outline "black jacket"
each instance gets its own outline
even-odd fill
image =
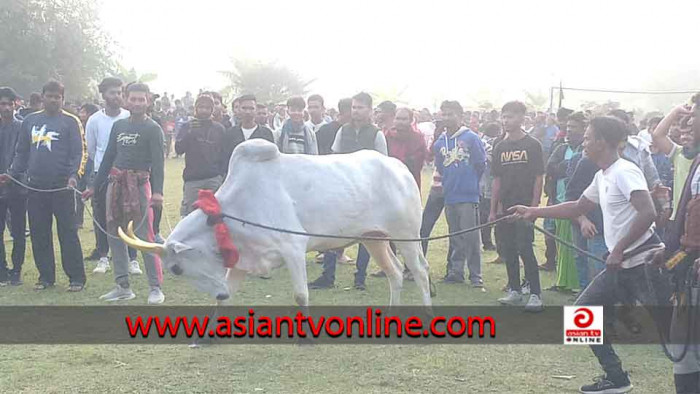
[[[226,173],[228,170],[228,163],[230,162],[230,158],[235,148],[240,144],[246,140],[240,125],[238,125],[226,130],[225,141],[226,139]],[[255,139],[257,138],[266,140],[274,144],[274,137],[272,131],[264,125],[258,125],[255,131],[251,135],[249,139]]]

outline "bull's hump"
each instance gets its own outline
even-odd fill
[[[246,160],[260,162],[273,160],[279,157],[280,155],[277,145],[274,144],[262,139],[252,139],[238,145],[234,151],[234,156],[242,158]]]

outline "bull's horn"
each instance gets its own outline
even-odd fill
[[[119,226],[117,230],[119,236],[128,246],[141,251],[162,255],[165,251],[164,246],[160,244],[149,242],[144,241],[140,239],[134,234],[133,227],[133,223],[131,220],[128,225],[126,234]]]

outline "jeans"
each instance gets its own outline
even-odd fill
[[[520,220],[513,222],[504,222],[496,226],[500,226],[499,235],[503,241],[501,247],[506,266],[508,279],[509,289],[520,292],[521,288],[520,275],[520,259],[522,259],[525,271],[525,278],[530,284],[531,294],[539,295],[541,291],[540,285],[539,270],[533,249],[534,235],[534,229],[530,223]]]
[[[631,258],[641,262],[641,264],[631,268],[609,271],[605,269],[595,277],[577,299],[574,305],[599,306],[604,306],[605,319],[612,318],[612,307],[619,301],[625,301],[629,299],[640,302],[643,306],[668,306],[671,288],[668,280],[659,274],[659,270],[647,266],[644,262],[646,258],[652,251],[647,251]],[[608,377],[616,378],[624,374],[621,363],[606,335],[603,345],[593,345],[591,349]],[[663,327],[665,322],[669,322],[672,318],[668,314],[669,308],[648,309],[659,328]],[[653,292],[647,285],[647,275],[654,288]]]
[[[479,204],[479,213],[480,219],[479,224],[483,224],[487,222],[490,214],[491,200],[490,198],[481,197]],[[481,240],[484,247],[493,247],[494,243],[492,242],[491,233],[491,227],[486,227],[481,229]]]
[[[13,193],[0,200],[0,229],[3,233],[0,233],[0,281],[4,281],[14,278],[19,279],[21,275],[21,269],[25,259],[26,241],[25,232],[26,226],[27,196]],[[12,218],[11,224],[7,222],[13,242],[11,258],[12,264],[12,269],[8,269],[6,255],[4,240],[4,230],[6,226],[6,217],[8,210]]]
[[[590,259],[581,253],[576,253],[576,266],[578,274],[580,289],[585,289],[588,285],[592,277],[594,277],[605,268],[605,264],[596,260]],[[603,236],[599,234],[590,239],[585,238],[581,232],[578,224],[572,222],[572,229],[574,240],[576,246],[602,259],[607,251]]]
[[[92,208],[95,221],[104,229],[106,229],[106,187],[103,187],[95,191],[95,194],[92,200]],[[96,240],[96,249],[100,257],[107,257],[109,251],[108,236],[100,229],[96,223],[93,223]]]
[[[364,284],[366,278],[367,272],[367,268],[369,263],[370,257],[369,253],[364,245],[360,244],[358,250],[356,265],[355,280],[355,284]]]
[[[432,231],[444,208],[444,197],[441,191],[435,191],[431,189],[427,202],[423,211],[421,228],[420,231],[420,237],[423,238],[430,237]],[[453,253],[452,239],[448,239],[447,265],[446,270],[448,274],[451,266],[451,257]],[[427,256],[428,246],[428,241],[422,241],[422,247],[424,255]]]
[[[453,238],[453,250],[449,260],[453,262],[450,267],[450,274],[455,275],[464,280],[465,270],[465,263],[469,269],[469,280],[473,283],[482,282],[481,272],[480,231],[472,231]],[[446,205],[445,209],[450,233],[452,233],[474,227],[479,223],[479,206],[475,203],[462,203]]]
[[[338,256],[343,250],[326,250],[323,255],[323,271],[321,276],[333,282],[335,281],[335,274]],[[355,284],[363,283],[364,284],[366,277],[367,268],[369,263],[370,255],[366,248],[360,243],[356,263]]]
[[[56,219],[62,266],[71,284],[85,284],[86,278],[80,240],[78,236],[75,203],[75,193],[71,190],[62,190],[64,191],[50,193],[30,191],[28,197],[28,213],[33,254],[36,266],[39,273],[39,282],[50,284],[55,284],[55,267],[54,244],[52,231],[53,219]]]
[[[109,237],[108,241],[112,252],[113,267],[116,283],[125,288],[129,288],[129,282],[128,267],[129,259],[134,259],[127,250],[127,246],[122,240]],[[140,209],[143,214],[149,216],[144,220],[140,219],[138,223],[134,222],[136,236],[149,242],[154,242],[154,235],[152,225],[153,213],[149,206],[151,195],[150,183],[139,184],[139,197]],[[149,284],[152,287],[160,287],[163,277],[161,261],[159,256],[151,253],[142,252],[143,259]],[[107,192],[107,209],[111,209],[111,192],[114,187],[121,187],[117,184],[110,181]],[[117,223],[110,223],[108,230],[111,234],[116,234],[116,227]]]

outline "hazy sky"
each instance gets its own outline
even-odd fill
[[[123,62],[141,72],[156,72],[160,78],[152,86],[159,92],[166,90],[180,95],[186,90],[196,91],[200,88],[222,88],[226,82],[216,71],[230,69],[232,57],[279,62],[295,70],[305,78],[312,79],[311,93],[320,93],[331,103],[362,90],[381,94],[398,95],[412,105],[433,107],[443,99],[458,99],[468,106],[488,99],[496,105],[510,99],[524,99],[524,90],[549,95],[549,87],[563,81],[565,86],[618,89],[681,89],[700,88],[678,78],[680,74],[695,76],[700,68],[700,53],[697,42],[700,1],[536,1],[452,0],[409,1],[359,0],[338,2],[330,0],[307,1],[143,0],[103,0],[101,20],[118,43]],[[617,95],[589,95],[570,93],[565,98],[572,103],[584,99],[628,101],[641,99]]]

